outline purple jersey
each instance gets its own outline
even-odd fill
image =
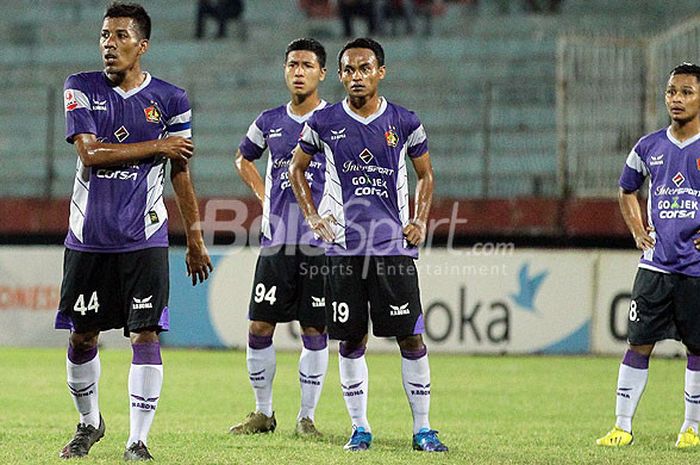
[[[269,148],[265,180],[265,196],[263,204],[263,216],[261,226],[261,247],[270,247],[285,244],[302,244],[321,245],[320,239],[316,238],[306,223],[293,193],[288,176],[288,169],[293,152],[304,124],[310,118],[312,113],[325,107],[327,103],[322,100],[318,106],[306,115],[300,116],[291,113],[290,104],[267,110],[260,114],[250,126],[246,135],[240,143],[239,150],[245,159],[252,161],[259,159],[265,150]],[[323,192],[325,173],[325,160],[320,156],[313,159],[305,175],[311,189],[314,201],[319,202]]]
[[[69,229],[65,244],[67,248],[89,252],[124,252],[153,247],[168,247],[167,213],[163,199],[163,185],[167,158],[158,156],[123,165],[111,167],[85,167],[78,158],[70,209]],[[191,108],[185,91],[166,82],[152,77],[147,72],[144,82],[138,87],[127,92],[111,84],[103,72],[89,72],[70,75],[64,84],[64,95],[67,141],[72,143],[75,135],[82,133],[94,134],[98,141],[109,143],[133,143],[159,139],[168,136],[191,137]]]
[[[700,228],[700,216],[698,212],[700,193],[700,133],[682,143],[675,139],[669,128],[657,131],[640,139],[628,156],[619,183],[625,191],[636,191],[641,187],[646,177],[650,178],[647,205],[647,214],[649,225],[655,229],[650,235],[655,239],[655,247],[643,253],[639,266],[654,271],[700,277],[700,251],[696,250],[693,241],[698,235]]]
[[[304,127],[299,144],[306,153],[324,152],[326,159],[326,183],[323,197],[317,210],[321,216],[333,215],[337,222],[334,226],[335,242],[328,247],[327,255],[403,255],[416,258],[419,254],[417,248],[409,246],[403,235],[403,228],[409,223],[409,190],[405,156],[416,158],[428,152],[427,135],[415,113],[382,99],[380,107],[376,113],[365,119],[352,111],[345,100],[315,113]]]

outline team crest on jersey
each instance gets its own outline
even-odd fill
[[[394,127],[392,125],[385,133],[385,138],[388,146],[391,147],[395,147],[398,145],[399,139]]]
[[[696,167],[699,171],[700,169],[700,159],[696,159]]]
[[[154,104],[144,109],[145,116],[147,121],[151,123],[159,123],[161,115],[158,109]]]

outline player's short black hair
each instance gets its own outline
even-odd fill
[[[327,54],[324,47],[318,40],[311,38],[298,38],[289,43],[285,51],[285,62],[290,52],[295,51],[308,51],[313,52],[316,56],[321,68],[325,68]]]
[[[338,54],[338,67],[340,68],[341,64],[341,60],[344,53],[346,50],[354,48],[363,48],[372,50],[376,57],[379,67],[383,66],[385,61],[384,52],[383,48],[380,43],[370,38],[357,38],[346,43]]]
[[[677,75],[686,74],[695,76],[699,84],[700,82],[700,66],[693,63],[688,62],[684,62],[672,69],[668,76],[673,76]]]
[[[151,30],[151,19],[144,7],[139,4],[133,3],[112,2],[108,7],[103,18],[116,18],[125,17],[132,18],[142,38],[150,40]]]

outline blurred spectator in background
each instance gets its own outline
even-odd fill
[[[299,0],[299,8],[310,18],[329,18],[335,15],[335,12],[330,0]]]
[[[559,11],[562,0],[525,0],[524,2],[526,11],[537,13],[558,13]]]
[[[343,32],[345,37],[349,38],[354,36],[352,20],[355,15],[363,18],[367,21],[368,27],[368,35],[372,36],[380,33],[379,15],[380,11],[380,2],[377,0],[338,0],[338,10],[343,26]]]
[[[432,35],[432,16],[444,13],[446,6],[443,0],[385,0],[383,15],[389,23],[391,35],[395,36],[398,32],[398,23],[401,18],[405,25],[405,32],[412,35],[415,31],[415,17],[422,17],[425,23],[423,35]]]
[[[232,19],[238,21],[238,37],[242,40],[246,40],[246,27],[242,19],[244,8],[244,4],[243,0],[198,0],[196,31],[195,35],[197,39],[201,39],[205,36],[206,21],[209,16],[218,21],[218,32],[216,38],[221,39],[227,36],[227,22]]]
[[[523,11],[531,13],[558,13],[563,0],[523,0],[519,2]],[[507,14],[511,11],[511,7],[517,3],[512,0],[497,0],[498,10],[500,14]]]

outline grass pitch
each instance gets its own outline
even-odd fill
[[[292,435],[299,402],[297,353],[279,353],[273,396],[279,429],[273,434],[242,437],[228,436],[228,427],[243,418],[253,407],[253,397],[247,378],[244,352],[166,349],[163,354],[166,381],[148,444],[158,464],[268,464],[272,465],[313,464],[592,464],[631,465],[700,463],[700,450],[678,451],[673,446],[683,415],[684,360],[652,359],[649,383],[635,420],[636,444],[622,451],[596,448],[593,441],[612,427],[618,359],[585,357],[488,357],[431,354],[432,386],[431,422],[451,451],[444,455],[420,453],[411,451],[411,416],[402,387],[399,355],[371,353],[367,356],[370,371],[369,416],[375,438],[370,452],[348,453],[341,449],[351,430],[339,387],[336,355],[332,355],[322,398],[316,414],[316,423],[325,436],[320,440],[299,440]],[[4,349],[0,349],[0,464],[59,464],[58,452],[74,432],[77,417],[65,384],[65,351],[56,349]],[[109,464],[120,463],[128,433],[127,377],[131,354],[127,350],[102,350],[101,408],[107,427],[106,435],[80,463]]]

